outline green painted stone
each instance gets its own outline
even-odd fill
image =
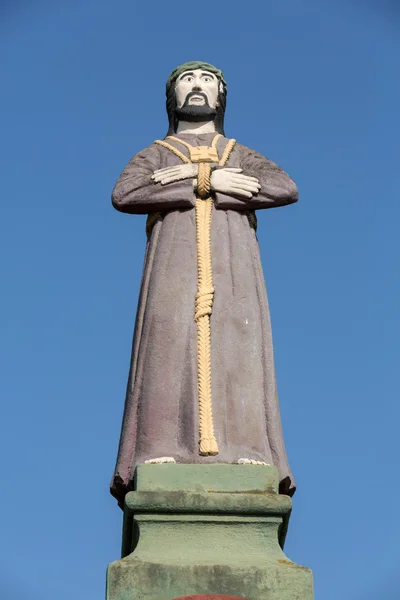
[[[139,491],[192,491],[219,492],[224,491],[229,492],[252,491],[278,493],[278,472],[274,466],[268,466],[224,464],[202,465],[179,465],[168,463],[170,464],[149,464],[137,466],[135,477],[135,489]]]
[[[313,600],[313,584],[311,571],[290,561],[282,551],[291,505],[290,498],[276,493],[278,480],[276,468],[269,466],[235,465],[185,465],[164,464],[138,466],[135,479],[135,491],[127,493],[124,513],[123,558],[109,565],[107,576],[107,600],[172,600],[181,596],[200,594],[223,594],[243,597],[252,600]]]

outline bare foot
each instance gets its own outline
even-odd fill
[[[244,458],[240,458],[238,461],[238,464],[249,465],[272,466],[268,464],[268,463],[251,459]]]
[[[145,464],[153,464],[172,463],[176,463],[175,459],[172,457],[159,457],[161,458],[156,458],[147,460],[146,459]]]

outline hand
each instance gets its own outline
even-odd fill
[[[161,169],[155,171],[151,177],[154,183],[158,183],[161,182],[161,185],[164,185],[182,180],[192,178],[197,178],[198,172],[198,164],[185,164],[174,166],[169,167]]]
[[[242,169],[238,168],[223,168],[212,171],[211,180],[211,189],[214,191],[226,194],[232,194],[244,198],[251,199],[253,195],[258,193],[261,188],[259,181],[256,177],[247,176],[242,174]]]

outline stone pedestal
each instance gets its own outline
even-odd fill
[[[277,494],[278,478],[275,467],[246,465],[194,465],[156,464],[139,466],[136,471],[135,490],[127,494],[125,503],[122,559],[109,565],[107,575],[107,600],[171,600],[184,596],[207,594],[222,594],[256,600],[313,600],[313,584],[311,570],[290,561],[282,551],[291,507],[291,498]]]

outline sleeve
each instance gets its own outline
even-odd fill
[[[240,153],[240,166],[243,170],[243,174],[255,177],[258,179],[261,186],[259,193],[254,195],[251,199],[242,199],[217,192],[215,195],[215,200],[216,208],[220,209],[243,210],[249,210],[262,209],[282,206],[296,202],[298,199],[298,191],[295,183],[286,172],[281,169],[277,164],[254,151],[237,144],[237,148]]]
[[[161,183],[154,183],[151,179],[152,173],[161,167],[161,159],[160,152],[156,145],[152,145],[134,156],[121,174],[112,192],[112,205],[120,212],[135,214],[146,214],[154,212],[160,212],[184,208],[192,208],[195,203],[192,178],[162,186]]]

